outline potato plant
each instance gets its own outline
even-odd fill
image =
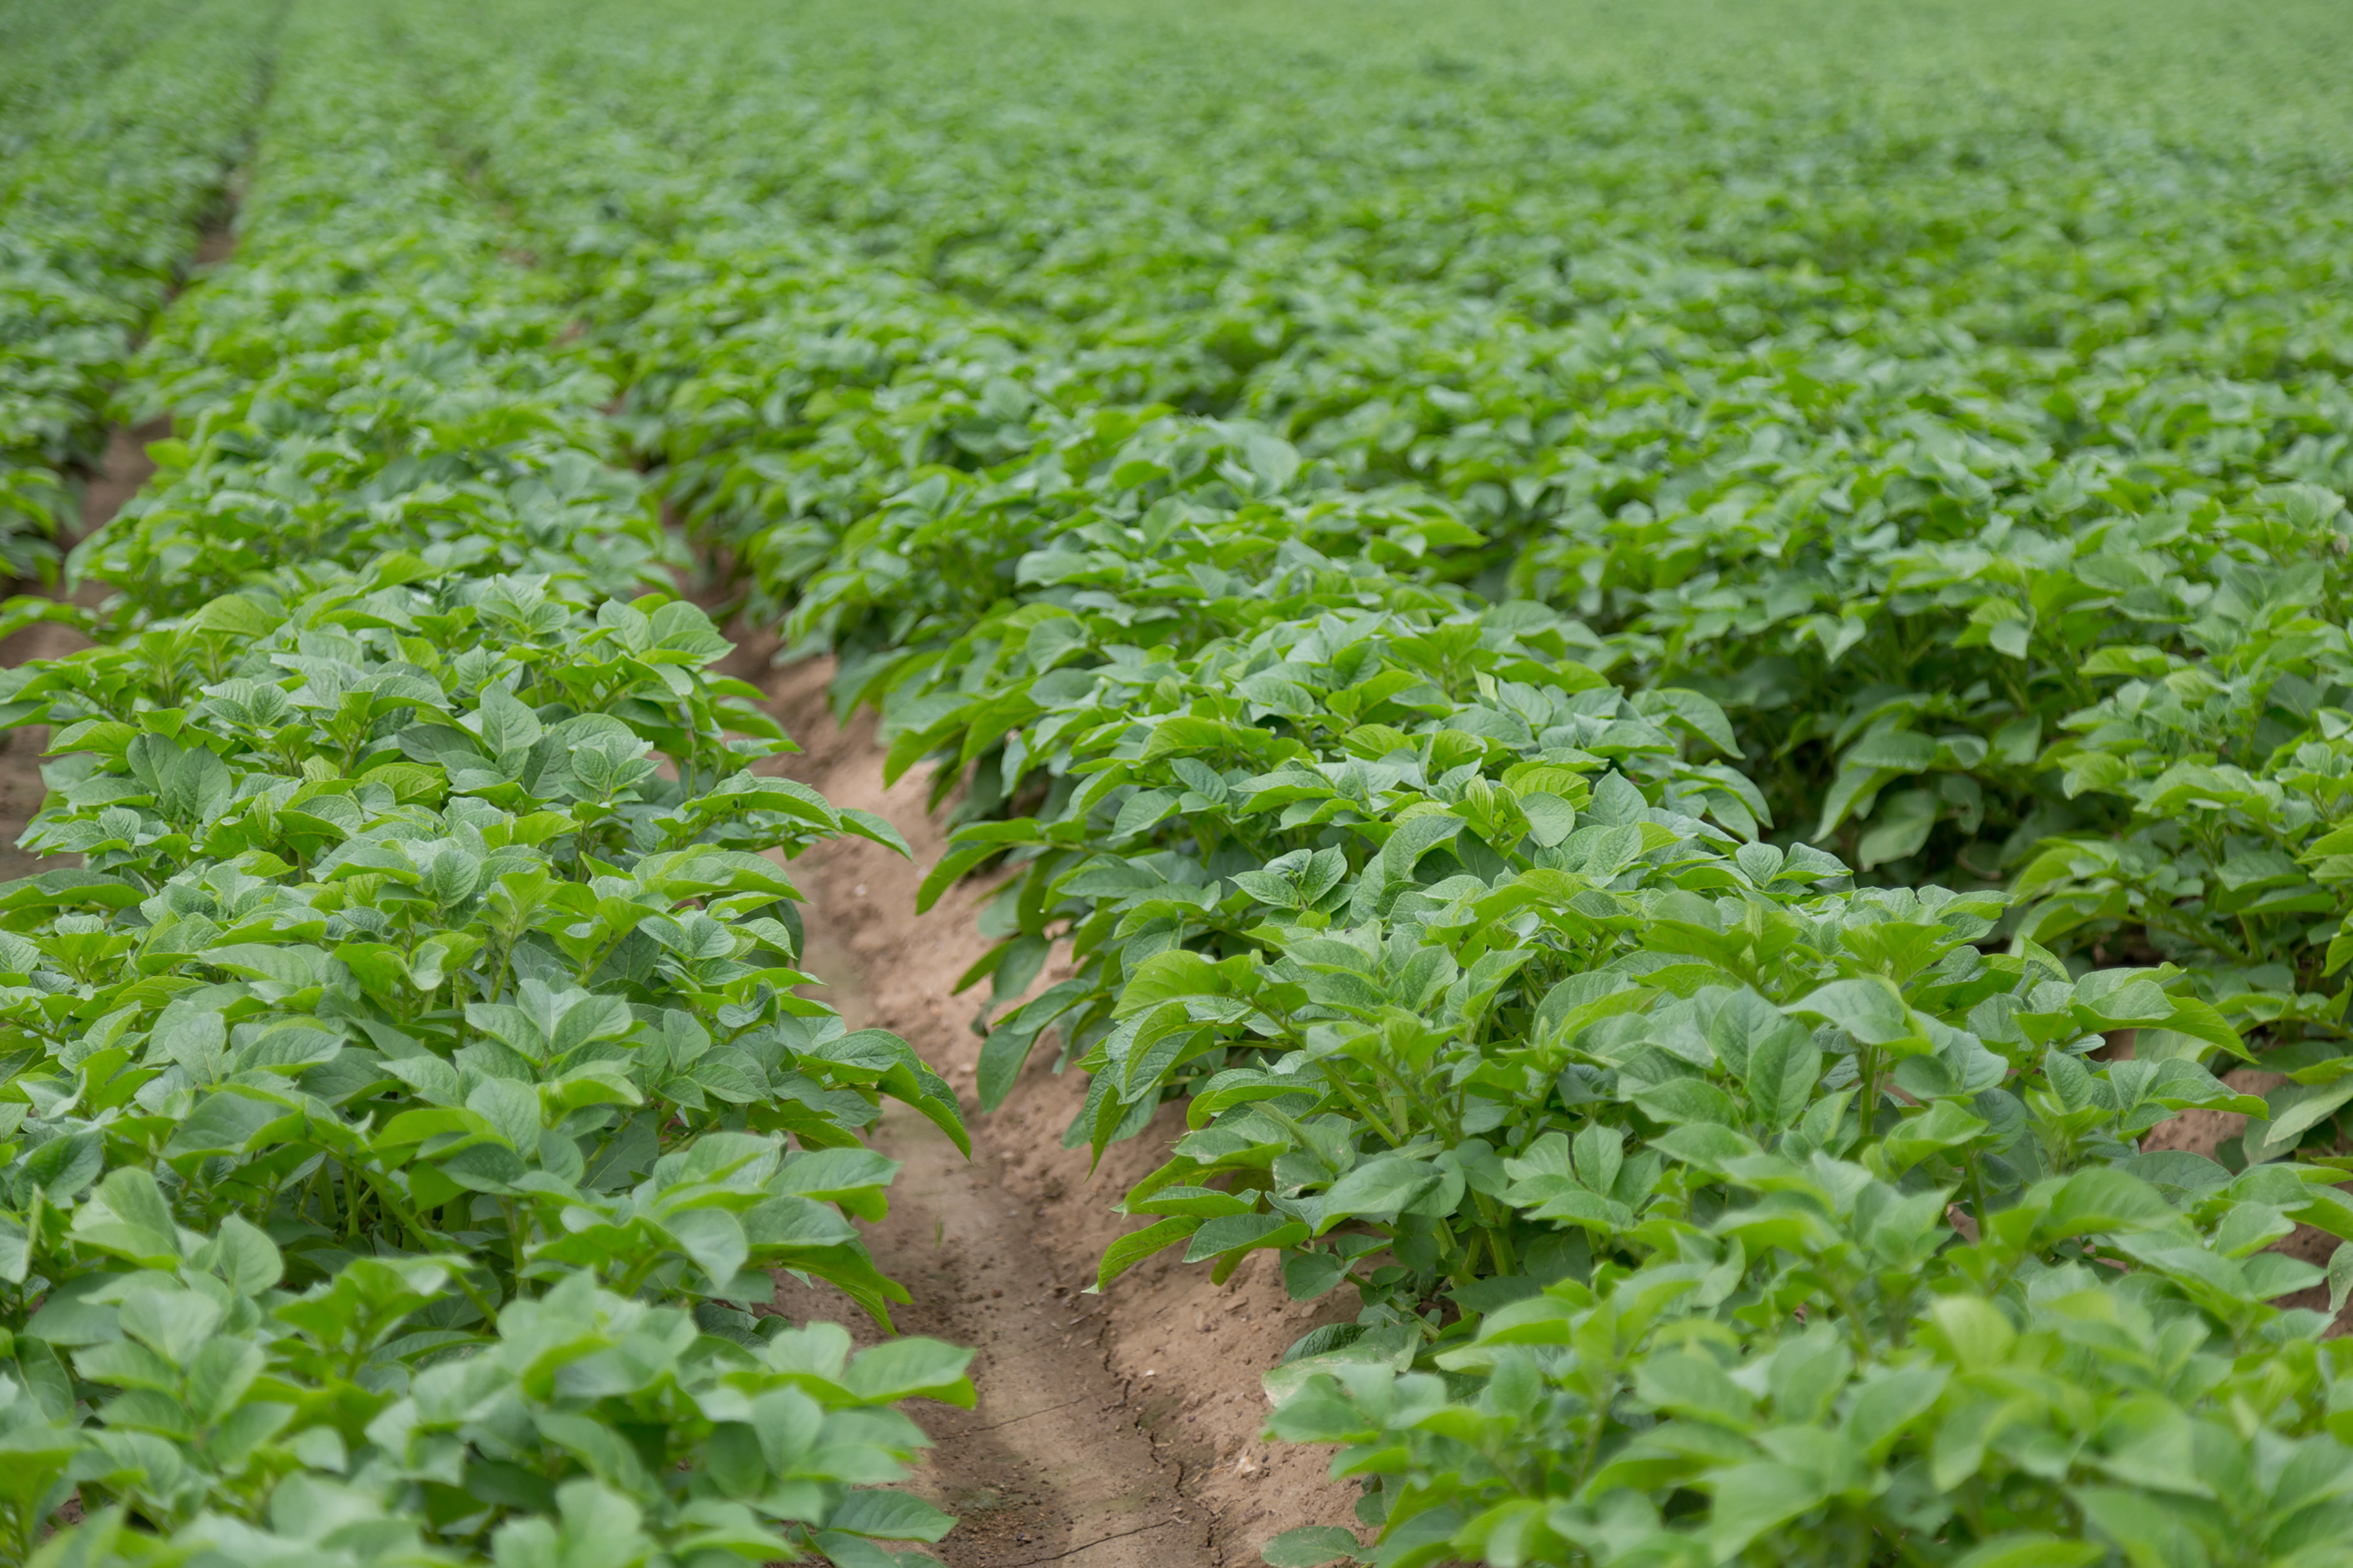
[[[833,92],[824,74],[759,61],[649,89],[643,58],[572,53],[473,110],[487,168],[596,292],[634,384],[618,422],[798,645],[841,657],[840,700],[882,707],[897,769],[935,760],[965,822],[929,889],[1002,866],[980,1092],[993,1104],[1041,1042],[1092,1076],[1073,1143],[1130,1136],[1173,1093],[1191,1129],[1127,1205],[1143,1223],[1103,1263],[1106,1280],[1163,1247],[1222,1270],[1271,1249],[1300,1296],[1354,1287],[1361,1321],[1303,1344],[1273,1378],[1280,1435],[1344,1445],[1384,1563],[1763,1557],[2169,1563],[2332,1550],[2337,1356],[2309,1341],[2353,1279],[2265,1250],[2297,1223],[2347,1234],[2331,1155],[2337,1108],[2332,654],[2344,510],[2324,435],[2343,395],[2326,350],[2261,364],[2179,331],[2164,307],[2070,336],[2065,247],[2003,253],[2045,295],[1971,302],[1984,259],[1922,246],[1903,203],[2017,199],[1938,156],[1876,144],[1854,154],[1889,215],[1735,198],[1665,270],[1640,249],[1682,223],[1669,173],[1630,172],[1650,226],[1564,251],[1557,228],[1496,223],[1411,278],[1412,247],[1458,218],[1459,162],[1428,183],[1378,144],[1338,163],[1329,207],[1277,179],[1258,210],[1223,172],[1276,165],[1244,147],[1180,163],[1137,145],[1154,197],[1114,205],[1074,140],[1109,123],[1084,96],[1061,123],[881,115],[845,96],[829,121],[763,80]],[[2231,281],[2232,333],[2313,310],[2289,282],[2334,209],[2259,156],[2231,175],[2280,190],[2290,238],[2274,272]],[[1680,296],[1666,282],[1842,223],[1916,271],[1898,287],[1855,259],[1823,287],[1767,268]],[[1718,154],[1714,125],[1620,141],[1497,112],[1403,134],[1493,152],[1523,132],[1595,166],[1625,144]],[[2171,244],[2183,213],[2219,214],[2220,186],[2200,184],[2142,221],[2156,296],[2216,266],[2224,237]],[[2139,1149],[2152,1127],[2198,1106],[2258,1118],[2220,1161]],[[1991,132],[2058,226],[2090,187],[2026,140]],[[1018,166],[1029,220],[974,235],[961,194]],[[2265,1102],[2224,1088],[2212,1072],[2254,1055],[2297,1076]],[[1961,302],[1974,342],[1921,324],[1917,278]],[[1271,1544],[1270,1561],[1315,1563],[1360,1548],[1317,1531]],[[2295,1456],[2316,1490],[2211,1480]],[[1067,66],[1068,52],[992,40],[993,70]],[[628,133],[545,110],[565,91],[625,116]],[[1426,221],[1353,226],[1367,191]],[[2120,138],[2100,178],[2153,174]],[[2246,398],[2211,386],[2257,368],[2272,384]],[[1076,976],[1030,994],[1058,950]]]

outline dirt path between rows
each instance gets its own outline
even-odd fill
[[[867,1236],[879,1265],[914,1295],[896,1327],[977,1348],[976,1411],[925,1405],[918,1416],[938,1444],[917,1487],[964,1521],[936,1550],[953,1568],[1212,1568],[1255,1563],[1266,1537],[1301,1523],[1349,1523],[1356,1489],[1328,1482],[1324,1451],[1270,1451],[1259,1439],[1266,1408],[1257,1377],[1312,1326],[1350,1315],[1335,1302],[1293,1304],[1264,1258],[1220,1288],[1166,1253],[1098,1296],[1083,1294],[1104,1244],[1137,1223],[1109,1211],[1129,1182],[1158,1162],[1184,1125],[1175,1106],[1141,1137],[1113,1149],[1090,1180],[1085,1150],[1064,1151],[1060,1136],[1083,1097],[1080,1074],[1055,1077],[1043,1049],[1004,1110],[985,1119],[971,1111],[977,996],[953,994],[955,979],[989,947],[975,922],[986,889],[961,889],[923,917],[913,915],[917,883],[943,851],[944,833],[923,808],[926,784],[913,775],[885,790],[869,717],[837,727],[824,705],[825,662],[769,673],[756,641],[739,654],[735,672],[765,681],[777,716],[807,750],[784,769],[839,804],[875,811],[893,821],[916,851],[911,863],[860,839],[825,844],[793,863],[809,934],[806,964],[851,1026],[889,1027],[913,1044],[965,1099],[976,1146],[969,1164],[939,1131],[912,1112],[886,1116],[876,1144],[902,1163],[890,1216]],[[781,1311],[852,1322],[857,1310],[833,1290],[786,1281],[776,1299]]]

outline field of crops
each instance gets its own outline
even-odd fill
[[[1605,1568],[2353,1568],[2353,14],[2309,0],[2241,10],[2201,0],[1359,2],[1085,0],[16,0],[0,14],[0,499],[2,777],[28,873],[0,885],[0,1568],[723,1568],[724,1564]]]

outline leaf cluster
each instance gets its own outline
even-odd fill
[[[732,646],[659,571],[670,554],[632,478],[608,465],[596,374],[553,355],[563,305],[501,253],[498,216],[450,173],[441,126],[413,112],[430,71],[391,19],[360,6],[311,6],[290,23],[260,141],[237,266],[179,302],[141,359],[138,395],[171,404],[180,430],[134,508],[77,550],[73,570],[112,592],[95,610],[17,600],[15,623],[68,618],[94,646],[0,676],[0,722],[47,737],[47,798],[25,837],[45,868],[0,888],[0,1288],[8,1562],[463,1563],[596,1568],[828,1559],[873,1568],[954,1521],[892,1484],[926,1442],[899,1401],[972,1401],[964,1350],[902,1338],[853,1355],[846,1330],[766,1315],[776,1268],[837,1283],[884,1324],[906,1291],[874,1268],[853,1222],[882,1216],[896,1165],[860,1142],[889,1096],[964,1136],[954,1096],[902,1041],[807,1000],[790,858],[842,832],[905,848],[888,826],[768,771],[789,744],[746,684],[715,672]],[[85,1521],[39,1544],[69,1497]]]

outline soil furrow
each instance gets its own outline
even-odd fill
[[[1254,1563],[1268,1535],[1301,1523],[1349,1523],[1354,1492],[1325,1481],[1321,1452],[1269,1452],[1257,1439],[1266,1408],[1256,1380],[1308,1328],[1353,1313],[1354,1298],[1293,1304],[1263,1258],[1220,1288],[1166,1253],[1100,1295],[1084,1294],[1104,1245],[1134,1224],[1111,1207],[1184,1129],[1179,1107],[1167,1107],[1142,1137],[1113,1148],[1092,1174],[1086,1149],[1064,1150],[1061,1134],[1083,1097],[1080,1074],[1054,1075],[1042,1047],[1004,1110],[980,1118],[969,1100],[980,1041],[970,1026],[978,996],[954,994],[955,981],[989,948],[976,918],[988,889],[967,885],[916,917],[915,888],[944,847],[918,775],[885,789],[870,718],[836,726],[823,702],[828,663],[766,671],[761,639],[742,629],[736,673],[765,682],[776,715],[807,750],[785,769],[835,802],[886,816],[915,848],[913,862],[854,838],[821,845],[793,863],[809,935],[805,964],[850,1026],[888,1027],[909,1040],[964,1096],[975,1147],[969,1163],[929,1123],[904,1110],[885,1115],[877,1144],[902,1163],[889,1218],[868,1232],[878,1264],[913,1294],[896,1326],[977,1348],[976,1411],[930,1407],[920,1417],[937,1443],[921,1487],[964,1522],[937,1550],[955,1567],[1167,1568]],[[856,1316],[838,1292],[786,1281],[775,1304],[791,1316]]]
[[[919,1486],[963,1522],[937,1550],[955,1568],[1069,1563],[1086,1568],[1206,1567],[1218,1563],[1204,1514],[1179,1495],[1180,1467],[1160,1453],[1108,1360],[1104,1302],[1081,1294],[1090,1277],[1041,1236],[1035,1204],[1002,1182],[1004,1161],[987,1122],[975,1118],[972,1162],[926,1121],[894,1105],[874,1142],[903,1165],[893,1187],[890,1217],[867,1231],[879,1267],[909,1288],[914,1302],[895,1314],[897,1328],[975,1347],[976,1410],[928,1405],[919,1417],[938,1444]],[[825,996],[852,1027],[880,1026],[902,1035],[937,1066],[950,1065],[967,1009],[950,994],[955,978],[985,949],[969,897],[950,897],[925,917],[912,916],[922,864],[936,857],[939,834],[922,811],[920,786],[880,789],[880,752],[814,715],[814,669],[772,679],[793,730],[812,750],[788,769],[836,800],[888,815],[917,848],[913,864],[858,840],[827,845],[793,864],[806,899],[807,968],[828,982]],[[775,1304],[795,1319],[821,1314],[851,1322],[855,1310],[834,1290],[786,1281]]]

